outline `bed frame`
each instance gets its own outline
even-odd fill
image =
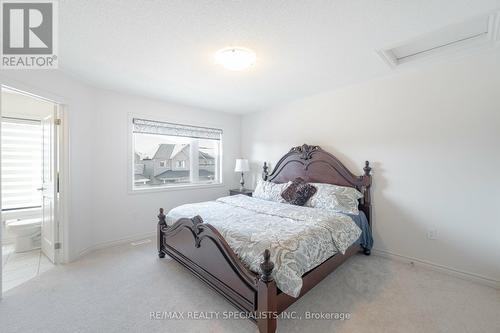
[[[261,267],[261,274],[254,273],[243,264],[221,235],[212,225],[204,223],[200,216],[179,219],[176,223],[168,227],[165,220],[164,210],[160,208],[157,233],[158,239],[158,256],[163,259],[166,254],[181,264],[223,296],[239,310],[248,314],[249,319],[256,323],[260,333],[271,333],[276,331],[278,315],[311,289],[352,255],[362,251],[368,256],[371,252],[356,245],[351,246],[344,255],[337,253],[315,268],[303,275],[303,286],[297,299],[280,291],[271,275],[275,264],[270,259],[270,250],[265,250]],[[281,183],[300,177],[309,182],[329,183],[357,188],[364,196],[359,203],[359,209],[364,212],[371,226],[372,221],[370,193],[371,179],[369,162],[365,161],[364,175],[355,177],[336,157],[317,146],[304,145],[293,148],[279,160],[271,174],[268,173],[268,167],[265,162],[262,175],[264,180]]]

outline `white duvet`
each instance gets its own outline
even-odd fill
[[[240,258],[245,265],[255,272],[260,272],[260,264],[263,259],[262,255],[265,249],[269,249],[271,253],[271,259],[275,265],[273,276],[279,289],[295,298],[299,295],[302,285],[302,275],[320,264],[337,252],[345,253],[346,249],[350,246],[359,238],[361,231],[349,216],[342,214],[316,208],[304,207],[253,198],[244,195],[230,196],[213,201],[183,205],[172,209],[167,215],[167,224],[171,225],[183,217],[191,218],[199,214],[205,223],[209,223],[219,231],[232,249]]]

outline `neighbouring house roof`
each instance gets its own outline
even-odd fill
[[[156,178],[160,179],[177,178],[188,178],[189,176],[189,170],[168,170],[156,176]],[[204,177],[212,176],[215,174],[212,172],[210,172],[206,170],[200,169],[199,172],[199,176]]]
[[[153,159],[158,160],[169,160],[174,158],[178,153],[183,152],[189,157],[189,145],[175,144],[160,144],[153,158]],[[199,151],[199,157],[205,159],[210,160],[214,160],[214,157],[207,153]]]
[[[145,183],[150,181],[150,179],[143,176],[144,175],[137,174],[135,175],[134,176],[134,182],[139,183]]]
[[[179,144],[175,145],[175,146],[170,158],[172,159],[181,152],[182,152],[187,156],[189,156],[189,145]]]
[[[199,157],[205,159],[210,160],[214,160],[214,157],[207,153],[200,151],[199,152]]]
[[[140,162],[138,161],[150,159],[148,155],[148,154],[143,153],[135,151],[137,152],[134,153],[134,157],[135,161]]]
[[[172,159],[171,158],[171,156],[175,146],[175,144],[160,144],[154,156],[153,155],[153,159],[166,160]]]

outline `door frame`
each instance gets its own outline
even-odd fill
[[[56,127],[58,134],[57,136],[58,144],[59,181],[58,219],[59,217],[57,240],[61,245],[61,248],[56,253],[56,264],[61,264],[69,262],[68,233],[69,209],[69,171],[69,127],[67,109],[67,104],[59,104],[57,117],[61,120],[61,124]]]
[[[21,93],[40,99],[45,100],[58,105],[58,119],[61,119],[61,124],[56,126],[58,145],[59,183],[58,218],[58,232],[56,233],[57,241],[61,246],[55,253],[56,264],[63,264],[69,262],[69,234],[68,230],[69,216],[70,188],[70,172],[69,163],[70,153],[69,149],[70,143],[70,138],[68,114],[68,104],[64,98],[60,96],[26,84],[0,76],[0,117],[1,115],[1,90],[5,88],[18,91]],[[0,300],[2,297],[2,245],[0,247]],[[0,246],[2,237],[2,232],[0,227]],[[0,189],[0,209],[1,207],[1,187]],[[0,220],[1,218],[1,208],[0,210]]]

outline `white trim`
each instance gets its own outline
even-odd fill
[[[500,42],[500,12],[499,10],[496,14],[496,16],[493,21],[491,29],[493,30],[493,38],[496,43]]]
[[[115,240],[99,243],[86,248],[79,253],[72,261],[76,261],[89,254],[98,250],[117,246],[125,244],[131,242],[147,239],[156,237],[156,231],[151,232],[142,234],[138,234],[131,236]]]
[[[406,41],[395,43],[388,47],[376,50],[375,51],[390,68],[394,69],[407,67],[420,63],[429,63],[437,59],[444,59],[454,57],[458,57],[470,54],[477,51],[491,49],[497,46],[500,39],[500,11],[494,11],[472,17],[468,20],[449,25],[442,28],[411,39]],[[461,41],[454,41],[450,44],[446,45],[438,46],[431,50],[424,50],[420,53],[401,58],[397,58],[393,51],[396,48],[416,42],[433,34],[456,27],[460,27],[468,22],[482,18],[486,21],[488,28],[486,32],[477,37],[467,38]]]
[[[3,226],[0,226],[0,301],[2,300],[3,296],[3,283],[2,279],[3,275],[3,236],[2,232]],[[1,186],[0,188],[0,223],[4,224],[3,223],[2,211],[1,208],[2,196]],[[1,92],[2,88],[1,81],[0,82],[0,117],[1,119],[2,112],[1,108],[2,102],[2,96]],[[0,149],[0,166],[1,164],[1,147]],[[1,125],[0,127],[0,139],[1,137]],[[0,180],[1,178],[1,166],[0,168]]]
[[[59,143],[59,193],[60,197],[59,204],[59,217],[60,221],[59,226],[58,242],[61,244],[61,248],[56,251],[56,262],[63,264],[69,262],[69,226],[68,228],[69,220],[70,186],[70,142],[68,114],[68,106],[64,104],[59,104],[58,113],[58,118],[61,119],[60,129],[58,137]]]
[[[136,194],[160,192],[170,191],[189,190],[199,189],[218,188],[224,188],[226,184],[220,183],[203,184],[201,183],[191,183],[193,184],[175,185],[171,185],[161,186],[149,188],[139,188],[135,187],[134,189],[129,189],[129,194]]]
[[[447,266],[430,262],[425,260],[420,259],[403,255],[393,253],[389,251],[382,250],[372,249],[371,253],[375,255],[389,259],[394,260],[405,263],[414,264],[431,270],[440,272],[456,277],[466,280],[476,282],[480,284],[495,288],[500,290],[500,280],[494,279],[477,274],[463,271]]]

